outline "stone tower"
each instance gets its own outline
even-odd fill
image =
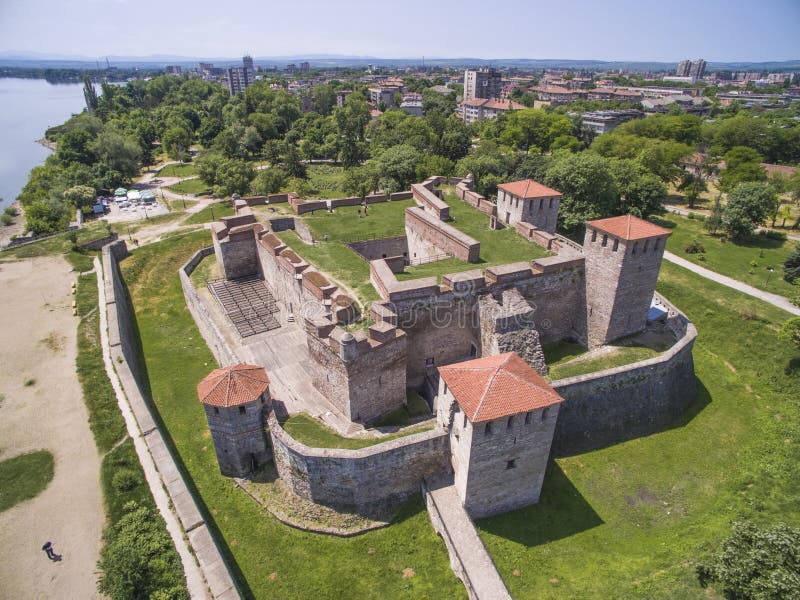
[[[563,400],[543,378],[514,352],[510,352],[446,366],[439,368],[440,381],[437,417],[439,424],[449,430],[451,453],[455,487],[465,507],[473,518],[479,518],[514,510],[538,502],[549,456],[560,404]]]
[[[529,223],[537,228],[550,234],[554,234],[556,227],[561,197],[561,193],[531,179],[499,184],[497,195],[497,216],[498,220],[508,226],[513,226],[519,223]]]
[[[203,403],[220,469],[223,475],[241,477],[251,472],[258,466],[271,458],[265,430],[265,420],[270,407],[269,380],[263,367],[246,364],[238,364],[213,371],[197,385],[199,399]]]
[[[669,230],[631,215],[615,217],[587,222],[583,248],[585,257],[587,328],[588,347],[593,348],[624,336],[640,332],[645,328],[649,309],[652,300]]]

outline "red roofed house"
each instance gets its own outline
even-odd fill
[[[495,118],[498,114],[507,112],[511,110],[521,110],[527,108],[526,106],[509,99],[505,100],[474,98],[463,101],[460,107],[463,120],[468,124],[478,121]]]
[[[246,475],[271,458],[271,453],[268,447],[264,423],[270,405],[269,380],[264,368],[247,364],[239,364],[214,370],[197,385],[199,399],[203,403],[222,475],[237,477]]]
[[[588,347],[593,348],[615,339],[642,331],[645,327],[667,239],[671,232],[666,229],[632,215],[624,215],[587,222],[584,242],[585,268],[587,284],[586,302]]]
[[[562,194],[531,179],[522,180],[498,185],[497,204],[497,217],[499,221],[509,226],[522,222],[529,223],[537,228],[553,234],[556,228],[559,207]]]
[[[549,455],[560,404],[563,400],[536,370],[531,367],[514,352],[510,352],[439,367],[440,380],[437,410],[439,424],[449,430],[451,455],[455,486],[465,507],[475,519],[517,509],[538,502]]]

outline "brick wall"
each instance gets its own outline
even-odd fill
[[[369,261],[383,258],[399,256],[408,257],[408,243],[405,236],[392,237],[372,240],[358,241],[347,244],[351,249]]]
[[[439,254],[448,254],[468,262],[477,262],[480,257],[480,243],[457,229],[437,219],[432,215],[417,207],[406,208],[405,215],[406,235],[408,239],[410,258],[419,258]],[[414,256],[415,252],[418,256]]]

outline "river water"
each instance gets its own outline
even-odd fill
[[[63,123],[71,114],[80,112],[84,107],[82,84],[50,84],[44,80],[0,78],[0,199],[0,209],[14,201],[25,184],[31,169],[44,161],[51,151],[35,141],[43,138],[47,128]]]

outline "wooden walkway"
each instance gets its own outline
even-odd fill
[[[208,289],[218,302],[227,316],[234,325],[242,338],[251,336],[279,328],[280,324],[275,316],[280,310],[274,298],[263,281],[259,276],[254,275],[230,280],[223,279],[211,280],[207,282]]]

